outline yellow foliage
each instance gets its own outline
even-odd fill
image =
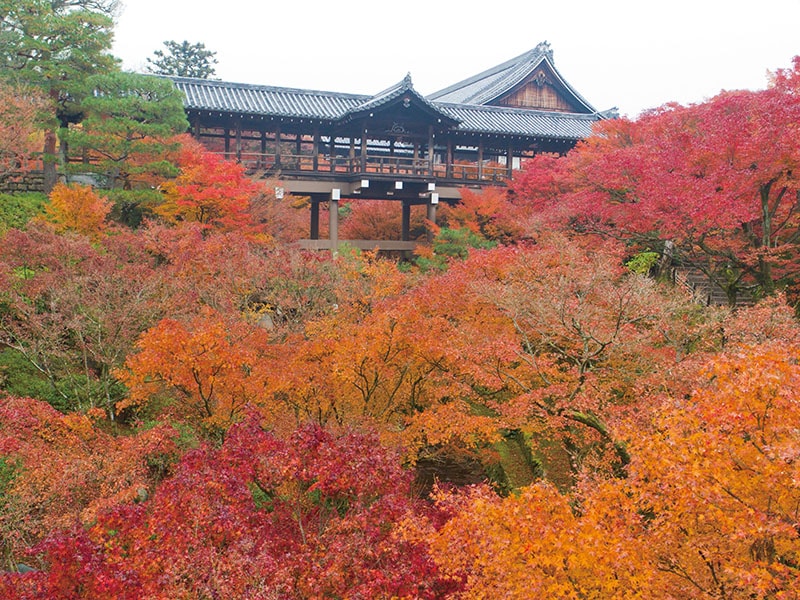
[[[98,238],[106,231],[106,219],[111,209],[112,204],[109,200],[98,195],[88,186],[57,184],[50,195],[50,201],[45,207],[44,219],[51,224],[59,232],[71,231],[94,238]]]

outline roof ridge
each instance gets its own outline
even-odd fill
[[[443,89],[428,95],[428,98],[434,100],[438,97],[495,75],[516,65],[526,64],[529,60],[543,56],[549,56],[552,62],[552,53],[549,42],[545,41],[540,43],[533,48],[515,57],[453,84]]]
[[[484,112],[488,112],[505,113],[515,115],[520,114],[520,109],[516,107],[479,104],[471,104],[434,101],[431,103],[438,107],[445,109],[451,108],[453,109],[474,110]],[[602,116],[604,113],[584,113],[564,111],[550,111],[543,109],[527,109],[522,109],[525,114],[536,115],[559,118],[564,116],[578,118],[592,121],[597,120],[598,115]]]
[[[176,83],[191,84],[213,87],[233,88],[259,90],[277,92],[298,93],[312,95],[320,95],[342,97],[353,99],[362,99],[367,100],[374,97],[370,95],[326,90],[321,90],[301,88],[237,82],[178,76],[171,76],[153,75],[169,79]]]

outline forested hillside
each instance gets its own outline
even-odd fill
[[[209,152],[188,136],[179,96],[162,80],[117,71],[109,49],[112,2],[0,1],[0,31],[18,51],[3,50],[0,84],[0,179],[43,165],[49,192],[0,194],[0,597],[12,599],[285,598],[796,598],[800,571],[800,287],[800,63],[775,73],[760,91],[725,92],[699,105],[659,107],[635,119],[607,120],[565,157],[542,155],[526,162],[508,187],[463,192],[461,204],[441,207],[437,225],[418,219],[412,230],[433,229],[434,242],[403,258],[342,248],[336,257],[298,249],[310,210],[303,198],[275,198],[274,187],[248,178],[242,166]],[[342,236],[383,239],[401,228],[378,202],[357,201],[340,206]],[[66,160],[76,147],[91,159],[76,165]],[[77,168],[91,183],[63,183]],[[721,290],[721,303],[708,303],[711,289]]]

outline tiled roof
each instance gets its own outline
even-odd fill
[[[185,95],[185,107],[188,109],[238,113],[333,120],[371,100],[371,96],[244,84],[179,77],[171,77],[175,84]]]
[[[186,110],[194,110],[291,118],[316,119],[334,124],[343,122],[351,116],[381,107],[409,91],[421,105],[443,117],[443,124],[454,127],[457,132],[539,137],[578,140],[590,136],[592,123],[600,118],[596,113],[580,114],[448,102],[420,96],[413,87],[410,76],[406,76],[401,82],[373,96],[233,83],[194,78],[170,77],[185,96]],[[521,68],[513,69],[508,65],[497,67],[498,72],[513,71],[518,72]]]
[[[588,137],[592,131],[592,124],[600,119],[595,115],[551,112],[498,107],[435,103],[441,110],[460,122],[456,130],[473,133],[494,133],[504,135],[512,135],[579,140]]]
[[[377,94],[358,106],[347,111],[342,116],[343,119],[377,109],[405,95],[409,98],[413,98],[415,103],[431,113],[439,115],[447,124],[452,126],[456,124],[448,114],[442,112],[436,104],[432,103],[418,93],[413,87],[410,72],[402,81]]]
[[[523,54],[428,96],[431,101],[462,104],[483,105],[495,100],[511,90],[544,63],[548,66],[559,83],[572,95],[584,112],[595,114],[596,110],[582,96],[567,83],[554,66],[553,53],[548,42],[542,42],[533,49]]]

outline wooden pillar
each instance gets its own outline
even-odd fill
[[[274,150],[275,154],[275,165],[280,167],[281,159],[280,157],[281,153],[281,131],[279,123],[275,130],[275,146]]]
[[[361,173],[366,172],[367,162],[367,131],[365,127],[362,132],[361,143]]]
[[[402,200],[402,214],[401,237],[401,241],[409,241],[410,237],[410,216],[411,206],[408,200]]]
[[[310,234],[310,239],[315,240],[319,240],[319,199],[312,197],[311,201]]]
[[[477,176],[479,181],[483,179],[483,166],[484,146],[483,141],[484,140],[480,139],[478,147],[478,155],[477,159],[478,163],[477,168]]]
[[[224,130],[224,155],[225,159],[230,159],[230,130],[226,127]]]
[[[450,179],[453,175],[453,143],[452,139],[448,139],[447,144],[446,166],[445,171],[445,176]]]
[[[235,124],[235,152],[237,161],[241,161],[242,143],[242,137],[241,124],[238,120]]]
[[[434,135],[433,126],[429,124],[428,139],[428,173],[433,176],[434,170]]]
[[[258,169],[266,166],[267,140],[266,132],[261,130],[260,135],[260,154],[258,164]]]
[[[436,210],[438,203],[438,193],[433,192],[431,194],[429,202],[427,206],[427,218],[431,223],[435,225],[436,221]],[[428,243],[432,243],[434,235],[433,229],[429,227],[427,233],[427,239]]]
[[[315,126],[313,134],[312,163],[312,167],[314,171],[317,171],[319,167],[319,157],[320,135],[319,128]]]
[[[513,174],[513,146],[509,141],[507,156],[507,173],[508,179],[511,179]]]
[[[336,149],[335,144],[335,137],[333,133],[331,133],[329,140],[330,172],[335,172]]]
[[[340,189],[336,188],[333,188],[329,200],[329,237],[332,255],[335,257],[338,253],[338,205],[340,197]]]
[[[200,117],[196,116],[194,120],[193,127],[193,135],[195,139],[199,140],[200,136]]]

